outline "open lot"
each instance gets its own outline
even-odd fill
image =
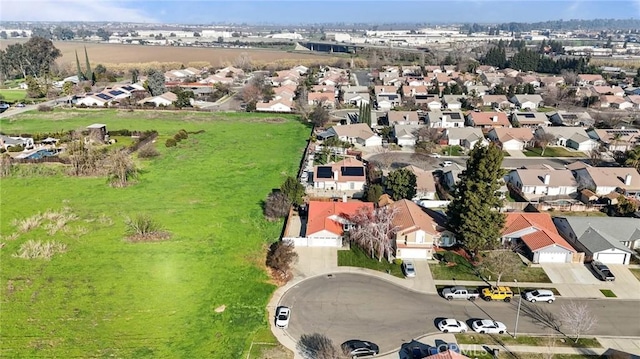
[[[266,341],[253,335],[268,328],[265,306],[275,286],[269,282],[264,266],[265,245],[278,238],[282,223],[264,221],[260,204],[270,190],[280,185],[284,174],[294,173],[309,132],[308,128],[289,117],[276,119],[271,115],[173,112],[57,111],[50,113],[29,112],[0,122],[0,129],[6,133],[30,133],[82,128],[93,123],[105,123],[108,129],[156,130],[161,134],[156,145],[161,157],[141,162],[142,171],[137,184],[126,188],[110,188],[104,178],[74,178],[58,175],[3,178],[0,188],[0,231],[2,238],[0,284],[2,312],[2,330],[0,334],[0,357],[228,358],[246,356],[251,342]],[[125,231],[124,218],[139,213],[147,213],[173,235],[169,241],[149,243],[129,243],[123,239]],[[43,225],[21,235],[11,221],[66,207],[79,218],[68,225],[70,231],[62,230],[49,237]],[[67,251],[48,260],[16,258],[12,255],[29,239],[55,240],[67,244]],[[206,132],[191,135],[175,148],[165,149],[164,141],[180,129]]]
[[[335,57],[316,53],[292,52],[264,49],[240,49],[154,46],[116,44],[105,44],[76,41],[54,41],[54,45],[61,51],[62,57],[56,62],[75,65],[75,51],[83,56],[85,46],[92,64],[118,64],[129,63],[168,62],[186,63],[185,58],[190,62],[207,62],[212,66],[220,66],[221,64],[233,62],[240,54],[247,53],[252,60],[262,63],[268,63],[280,60],[315,60],[320,59],[327,60]],[[0,40],[0,49],[6,48],[9,44],[27,41],[23,40]]]
[[[4,98],[1,100],[7,102],[12,103],[24,100],[26,96],[26,91],[24,90],[16,90],[0,89],[0,98]]]

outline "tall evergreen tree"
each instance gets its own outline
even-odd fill
[[[78,81],[82,81],[85,80],[84,75],[83,73],[80,65],[78,55],[76,50],[75,53],[76,59],[77,73]]]
[[[502,150],[496,145],[483,146],[478,143],[471,151],[466,170],[462,171],[455,188],[453,201],[449,205],[447,213],[450,227],[456,234],[458,239],[470,250],[475,253],[479,250],[497,247],[499,238],[506,217],[498,210],[502,205],[502,200],[497,192],[501,185],[500,181],[504,175],[504,171],[501,167],[503,156]]]
[[[85,75],[86,79],[87,80],[92,82],[92,85],[95,84],[95,76],[92,71],[91,68],[89,60],[87,51],[86,46],[84,47],[85,53],[86,67],[86,71]]]

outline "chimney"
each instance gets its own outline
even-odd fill
[[[548,173],[544,175],[544,183],[545,185],[549,185],[550,181],[550,173],[549,175]]]
[[[492,122],[497,122],[498,120],[498,116],[493,116],[492,118]]]
[[[631,181],[632,177],[631,174],[627,174],[625,177],[625,178],[624,182],[626,186],[630,186],[631,185]]]
[[[336,182],[339,178],[339,172],[336,170],[334,170],[333,173],[333,178]]]

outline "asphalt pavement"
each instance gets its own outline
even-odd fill
[[[444,318],[454,318],[467,321],[488,318],[504,322],[511,334],[514,330],[518,300],[509,303],[476,301],[447,301],[437,295],[421,293],[405,289],[391,282],[367,275],[344,273],[337,273],[329,277],[325,275],[307,279],[298,283],[285,292],[277,304],[292,307],[291,323],[285,333],[295,342],[302,334],[323,333],[337,343],[352,339],[370,340],[378,344],[382,353],[395,350],[405,343],[423,335],[437,332],[437,322]],[[638,301],[573,299],[573,301],[586,304],[597,321],[597,325],[587,334],[615,337],[640,336],[640,313]],[[554,304],[522,302],[517,332],[535,334],[560,333],[553,328],[560,325],[560,332],[564,329],[558,319],[562,304],[569,303],[567,299],[559,298]]]

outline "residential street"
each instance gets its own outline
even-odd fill
[[[452,317],[467,321],[478,318],[491,318],[506,323],[509,333],[513,333],[516,317],[517,299],[511,302],[457,301],[449,302],[438,296],[414,292],[368,275],[339,273],[330,278],[322,276],[303,281],[286,292],[278,304],[292,307],[292,317],[287,333],[296,340],[301,334],[317,332],[327,334],[336,344],[351,339],[371,340],[379,345],[382,353],[399,348],[403,343],[426,334],[438,331],[436,325],[440,319]],[[581,300],[575,301],[587,303],[598,323],[588,334],[617,337],[640,336],[640,313],[638,301],[615,300]],[[557,318],[563,304],[569,301],[560,297],[554,304],[540,303],[533,304],[523,301],[519,318],[518,333],[554,333],[552,326],[560,324]]]

